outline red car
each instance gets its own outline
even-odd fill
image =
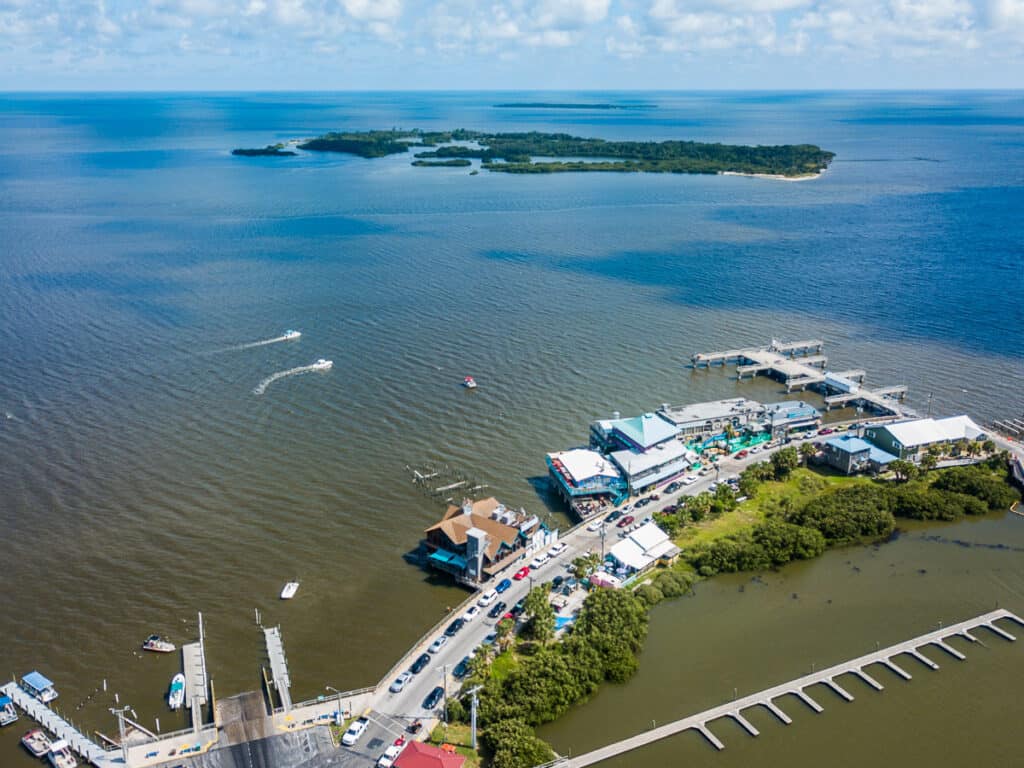
[[[622,528],[626,527],[634,522],[634,517],[628,515],[624,517],[617,523],[617,527]]]
[[[744,458],[748,456],[748,451],[745,449],[740,451],[736,454],[736,458],[740,459]]]
[[[528,576],[530,572],[530,566],[524,566],[515,573],[513,577],[514,580],[518,581],[522,580]]]
[[[821,436],[833,434],[835,430],[831,428],[824,428],[819,430],[817,434]]]

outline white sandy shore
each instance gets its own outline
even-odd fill
[[[811,180],[819,178],[825,171],[824,170],[818,173],[810,174],[799,176],[786,176],[779,174],[767,174],[736,172],[728,171],[719,173],[719,175],[742,176],[754,178],[770,179],[791,182],[795,182]]]

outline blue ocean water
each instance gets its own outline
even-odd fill
[[[684,366],[691,353],[784,338],[824,337],[833,366],[867,368],[870,384],[907,383],[914,407],[937,414],[968,412],[982,421],[1024,413],[1024,97],[1020,92],[836,93],[456,93],[137,94],[5,94],[0,101],[0,467],[0,557],[11,585],[3,659],[13,668],[43,665],[71,688],[88,689],[152,630],[174,634],[197,608],[208,614],[219,692],[255,687],[251,658],[234,650],[251,629],[250,605],[274,615],[280,585],[300,573],[308,605],[283,617],[297,685],[364,685],[368,668],[382,670],[457,594],[401,562],[439,509],[412,489],[406,465],[440,461],[468,470],[506,500],[564,519],[545,489],[543,454],[585,440],[587,421],[610,413],[741,394],[767,400],[783,396],[770,381],[736,383],[726,370],[695,374]],[[610,138],[817,144],[837,154],[822,178],[796,183],[738,177],[577,174],[518,176],[411,167],[405,155],[372,160],[336,155],[238,159],[229,152],[336,129],[405,128],[557,131]],[[586,100],[644,107],[618,110],[495,109],[497,102]],[[141,700],[167,681],[162,670],[121,675],[118,684]],[[334,359],[332,372],[284,378],[254,396],[259,381],[321,357]],[[302,340],[240,349],[288,328],[301,329]],[[24,552],[42,533],[46,535],[46,572]],[[470,396],[457,385],[468,372],[482,383]],[[325,637],[345,637],[342,659]],[[374,616],[352,632],[350,616]]]

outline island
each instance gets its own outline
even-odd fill
[[[249,157],[256,156],[294,156],[298,154],[294,151],[284,149],[285,145],[280,143],[273,145],[269,145],[263,148],[239,148],[232,150],[232,155]]]
[[[519,174],[569,172],[627,172],[752,175],[788,179],[814,178],[827,169],[835,154],[812,144],[762,146],[735,145],[677,140],[659,141],[611,141],[599,138],[585,138],[559,133],[490,133],[470,130],[430,131],[393,129],[350,132],[334,132],[297,144],[298,148],[307,151],[344,153],[370,159],[417,150],[413,164],[420,167],[464,167],[475,159],[487,171]],[[254,150],[235,150],[234,154],[282,154],[286,153]]]

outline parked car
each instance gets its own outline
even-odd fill
[[[532,560],[529,567],[533,570],[538,570],[548,561],[549,557],[545,554],[541,554]]]
[[[486,636],[482,642],[482,645],[492,645],[496,642],[497,638],[497,633],[491,633]]]
[[[418,674],[426,665],[430,663],[431,658],[428,653],[423,653],[414,661],[409,670],[414,674]]]
[[[461,617],[452,621],[445,630],[445,635],[452,638],[456,633],[462,629],[465,623],[465,619]]]
[[[529,575],[531,570],[529,566],[525,566],[521,568],[514,574],[513,579],[517,581],[521,581]]]
[[[509,579],[505,578],[495,586],[494,591],[500,594],[504,592],[509,589],[512,585],[512,583]]]
[[[652,503],[652,499],[648,498],[645,498],[638,500],[634,506],[635,509],[640,509],[646,506],[651,503]]]
[[[563,584],[565,580],[563,576],[559,575],[554,578],[551,583],[551,589],[556,590]]]
[[[393,693],[398,693],[402,691],[409,680],[413,678],[414,673],[410,671],[406,671],[401,673],[389,687],[389,691]]]
[[[567,549],[567,544],[561,541],[559,541],[551,547],[548,553],[548,557],[555,557],[557,556]]]
[[[622,516],[622,511],[618,510],[614,510],[604,518],[604,522],[607,523],[613,522]]]
[[[596,519],[589,524],[585,529],[590,532],[595,532],[599,531],[604,524],[604,521],[600,519]]]
[[[744,449],[740,451],[734,456],[738,459],[742,459],[745,458],[749,455],[749,451],[745,449]]]
[[[505,602],[500,601],[492,607],[488,613],[488,618],[496,619],[501,616],[507,606]]]
[[[693,475],[687,475],[682,481],[683,484],[687,486],[691,485],[697,482],[697,477]]]
[[[481,610],[478,606],[474,605],[469,608],[463,615],[461,618],[466,623],[470,622],[481,614]]]
[[[360,717],[350,725],[342,737],[342,743],[346,746],[354,746],[366,730],[370,722],[368,718],[364,717]]]
[[[423,708],[427,710],[431,710],[437,707],[444,695],[444,688],[440,686],[437,686],[428,694],[423,703]]]
[[[436,654],[442,649],[449,639],[447,635],[440,635],[428,648],[428,652],[432,654]]]
[[[493,589],[484,593],[478,601],[478,605],[482,608],[488,607],[498,597],[498,592]]]
[[[833,434],[835,430],[831,428],[823,428],[818,430],[817,435],[822,436]]]
[[[470,656],[466,656],[457,663],[453,670],[453,676],[457,679],[462,679],[468,674],[469,670]]]
[[[678,481],[674,481],[665,487],[663,491],[667,494],[671,494],[679,490],[682,486]]]
[[[377,759],[376,768],[392,768],[395,761],[404,748],[405,745],[403,740],[402,744],[394,744],[388,747],[382,755]]]
[[[622,528],[626,527],[634,522],[634,517],[627,515],[617,522],[617,527]]]

